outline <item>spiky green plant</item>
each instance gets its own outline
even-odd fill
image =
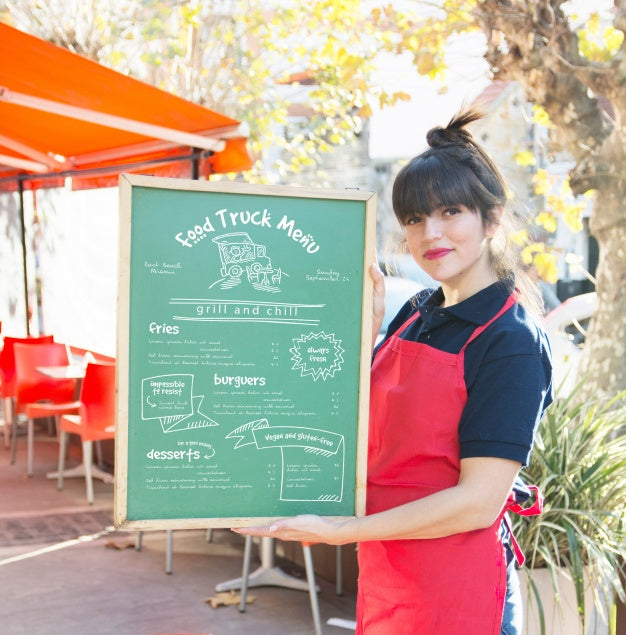
[[[575,389],[567,399],[555,401],[547,410],[541,422],[530,463],[522,474],[525,480],[538,486],[545,499],[543,514],[529,518],[513,517],[514,532],[527,558],[525,566],[531,569],[544,567],[549,571],[553,590],[559,597],[558,572],[563,567],[574,583],[578,609],[583,629],[585,624],[584,586],[591,583],[597,606],[610,605],[615,595],[624,601],[623,567],[626,556],[626,534],[624,522],[626,518],[626,408],[623,393],[603,405],[593,402],[577,403]],[[544,612],[537,588],[529,575],[529,584],[536,602],[542,633],[546,633]]]

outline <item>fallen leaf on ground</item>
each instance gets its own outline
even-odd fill
[[[214,596],[208,598],[204,601],[212,606],[214,609],[220,606],[240,605],[241,595],[232,591],[226,592],[219,592]],[[256,597],[248,595],[246,597],[246,604],[255,602]]]
[[[105,547],[108,548],[119,550],[131,548],[135,546],[133,542],[119,543],[113,540],[110,540],[105,543]]]

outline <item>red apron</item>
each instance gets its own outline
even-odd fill
[[[444,352],[425,345],[391,336],[377,353],[372,368],[368,456],[367,515],[383,511],[457,485],[460,471],[458,427],[467,398],[464,376],[464,356],[467,345],[516,302],[511,295],[504,306],[490,321],[476,329],[458,354]],[[466,635],[500,635],[506,588],[506,560],[500,532],[504,509],[491,527],[436,539],[372,541],[358,544],[359,588],[357,606],[357,635],[445,635],[455,633]],[[398,329],[398,334],[417,318],[417,313]]]

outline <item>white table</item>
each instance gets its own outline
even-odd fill
[[[85,369],[82,365],[70,364],[69,365],[47,366],[39,366],[35,369],[40,373],[48,377],[55,379],[83,379],[85,375]]]
[[[274,565],[274,539],[270,538],[262,537],[260,547],[261,566],[248,576],[248,587],[269,586],[275,586],[297,590],[307,591],[309,588],[308,581],[288,575],[278,567]],[[242,577],[217,584],[215,588],[217,592],[240,589],[242,585]]]

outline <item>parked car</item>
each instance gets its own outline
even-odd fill
[[[548,313],[544,318],[544,325],[551,344],[553,361],[553,385],[564,395],[569,393],[575,385],[577,368],[584,343],[589,323],[597,308],[597,296],[594,291],[569,298]]]
[[[391,321],[396,315],[406,301],[420,291],[428,287],[412,279],[395,276],[385,275],[385,314],[381,328],[377,337],[376,343],[380,342],[384,337]]]

